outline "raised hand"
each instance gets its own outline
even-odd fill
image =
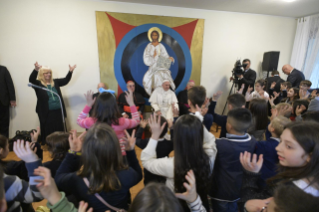
[[[248,89],[247,90],[248,93],[251,93],[253,89],[254,88],[249,85]]]
[[[147,125],[148,121],[145,119],[144,119],[140,121],[140,127],[145,128]]]
[[[291,114],[292,110],[292,106],[288,105],[290,106],[286,106],[279,109],[277,116],[282,115],[283,116],[288,113],[290,112]]]
[[[313,90],[311,94],[311,97],[314,98],[317,96],[317,90]]]
[[[34,170],[34,174],[40,176],[44,178],[42,179],[36,179],[35,182],[38,182],[37,187],[40,192],[44,198],[48,200],[48,201],[51,205],[55,205],[57,203],[61,200],[62,196],[58,190],[54,180],[51,176],[51,174],[50,170],[44,167],[40,166],[38,168]]]
[[[175,103],[173,103],[172,106],[173,115],[174,117],[178,117],[179,115],[179,110],[178,110],[176,106],[175,108]]]
[[[299,107],[298,105],[295,112],[296,116],[297,116],[301,115],[307,108],[303,105],[299,105]]]
[[[276,85],[276,82],[272,82],[272,85],[271,83],[270,89],[274,89]]]
[[[38,125],[36,132],[34,129],[32,133],[30,133],[31,138],[31,142],[34,143],[36,143],[38,140],[38,138],[40,134],[40,128]]]
[[[188,183],[184,182],[183,185],[186,189],[186,192],[182,193],[175,193],[175,196],[178,198],[185,200],[189,202],[194,202],[196,200],[197,196],[196,185],[196,181],[195,176],[192,170],[188,171],[186,176],[185,177]]]
[[[93,91],[89,90],[85,95],[84,93],[85,99],[86,97],[87,106],[92,107],[95,102],[96,98],[93,99]]]
[[[245,151],[243,155],[243,153],[240,153],[240,161],[244,169],[251,172],[258,173],[259,173],[260,170],[262,166],[263,162],[263,156],[262,153],[259,157],[258,162],[257,159],[257,155],[255,154],[253,154],[253,157],[251,161],[251,153]]]
[[[36,147],[34,151],[33,152],[30,146],[30,142],[25,142],[25,145],[23,140],[16,140],[18,141],[14,142],[13,149],[15,153],[19,158],[27,163],[35,162],[35,161],[39,160],[38,156],[35,154],[36,150]]]
[[[42,66],[37,63],[39,62],[37,62],[33,65],[35,66],[35,70],[38,71],[39,71],[39,68],[40,70]]]
[[[93,212],[93,208],[92,207],[87,210],[88,206],[88,203],[84,202],[85,201],[80,201],[79,205],[78,212]],[[108,212],[107,210],[106,212]]]
[[[222,94],[224,92],[221,91],[217,91],[219,92],[214,93],[212,99],[213,101],[217,101]]]
[[[281,91],[286,90],[287,90],[287,85],[285,85],[281,84],[281,88],[280,89]]]
[[[133,92],[129,90],[124,92],[127,94],[125,95],[126,101],[127,102],[129,106],[134,106],[135,105],[133,96]]]
[[[128,135],[130,134],[125,130],[126,137],[123,138],[125,142],[125,147],[127,152],[128,151],[134,150],[135,146],[136,140],[135,134],[136,130],[133,130],[132,135]]]
[[[165,122],[162,126],[160,125],[161,121],[160,116],[156,116],[154,113],[153,115],[151,115],[148,122],[152,132],[152,134],[151,138],[155,140],[158,140],[164,128],[167,123]]]
[[[71,134],[69,136],[68,141],[69,139],[70,150],[76,152],[80,152],[82,149],[82,145],[84,136],[86,133],[86,131],[84,131],[78,138],[77,135],[77,131],[75,130],[71,130]]]
[[[270,96],[269,101],[270,105],[273,106],[274,106],[274,100],[277,99],[273,96]]]
[[[275,91],[272,93],[275,95],[273,95],[275,99],[278,97],[279,97],[280,93],[278,93]]]
[[[74,65],[74,66],[69,65],[69,71],[71,72],[75,71],[73,70],[78,66]]]

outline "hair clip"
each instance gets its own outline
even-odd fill
[[[99,88],[99,92],[102,93],[106,92],[109,93],[113,94],[115,97],[115,91],[108,89],[107,90],[103,88]]]

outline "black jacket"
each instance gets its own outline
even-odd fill
[[[299,88],[299,85],[301,81],[305,80],[305,78],[304,74],[300,71],[296,69],[293,69],[289,75],[288,76],[287,81],[289,81],[292,85],[292,87],[296,87]]]
[[[238,85],[239,85],[238,89],[240,89],[242,84],[244,83],[245,85],[245,87],[242,94],[245,96],[247,90],[249,86],[253,87],[254,89],[254,85],[256,80],[256,72],[254,70],[250,69],[248,70],[244,73],[244,74],[242,79],[240,80],[239,81]]]
[[[49,111],[49,107],[48,102],[49,98],[47,94],[47,91],[40,89],[35,88],[34,90],[35,90],[37,97],[37,101],[36,112],[38,113],[40,121],[41,120],[45,120],[47,116]],[[54,87],[55,87],[61,99],[64,113],[65,118],[67,116],[64,103],[61,92],[60,87],[67,85],[71,79],[72,75],[72,72],[68,72],[67,76],[65,78],[59,79],[53,79],[54,83]],[[33,71],[30,76],[29,81],[30,82],[34,84],[39,86],[44,87],[39,80],[37,80],[38,71],[34,70]]]
[[[15,91],[13,83],[11,76],[9,72],[5,66],[0,66],[0,103],[5,106],[9,106],[10,102],[11,101],[15,101],[16,99],[15,95]]]
[[[179,91],[178,97],[177,95],[179,107],[180,113],[180,115],[189,114],[189,107],[188,107],[184,104],[188,104],[188,90],[184,90],[180,92]]]
[[[272,77],[267,78],[267,85],[266,90],[269,95],[270,91],[270,87],[273,82],[276,82],[276,84],[273,90],[274,92],[275,90],[278,94],[280,91],[280,84],[285,81],[279,76],[274,76]]]

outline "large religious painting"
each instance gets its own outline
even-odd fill
[[[107,84],[109,88],[115,91],[119,94],[126,90],[126,82],[130,81],[134,81],[136,85],[136,91],[143,95],[144,98],[148,99],[151,93],[156,87],[161,86],[162,80],[169,80],[172,89],[177,93],[185,89],[186,85],[189,80],[194,80],[196,84],[200,83],[204,20],[202,19],[142,15],[108,12],[96,12],[100,73],[101,81]]]

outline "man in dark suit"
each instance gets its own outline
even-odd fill
[[[282,67],[282,69],[283,73],[287,75],[288,75],[287,81],[291,83],[292,85],[292,87],[295,87],[299,88],[299,85],[301,81],[305,80],[305,78],[304,74],[300,71],[292,67],[291,65],[287,64]]]
[[[247,90],[249,86],[253,87],[254,89],[254,86],[256,78],[256,72],[250,68],[251,63],[249,59],[244,59],[243,62],[243,66],[245,70],[244,69],[244,74],[240,75],[238,75],[239,82],[238,85],[238,91],[244,83],[245,86],[244,89],[242,93],[245,96]],[[233,80],[232,76],[230,79]]]
[[[16,105],[15,91],[12,79],[10,74],[6,67],[2,66],[0,66],[0,134],[5,135],[3,136],[9,137],[9,124],[10,118],[9,107],[15,107]]]

